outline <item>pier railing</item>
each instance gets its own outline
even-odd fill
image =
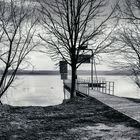
[[[89,95],[89,92],[90,90],[97,91],[108,94],[114,95],[114,82],[112,81],[105,81],[104,79],[102,80],[103,79],[98,79],[98,81],[94,79],[93,83],[90,83],[92,82],[88,79],[83,79],[79,78],[78,80],[77,78],[76,85],[76,90],[79,92],[83,93],[87,95]],[[69,91],[70,93],[71,84],[70,84],[71,82],[72,81],[68,80],[63,83],[68,86],[66,87],[68,88],[69,86]],[[68,89],[67,90],[68,92]]]

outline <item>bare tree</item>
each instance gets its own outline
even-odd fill
[[[8,1],[2,0],[4,1],[0,1],[0,65],[1,72],[0,83],[0,100],[6,91],[10,86],[14,80],[16,76],[17,70],[21,68],[22,64],[26,61],[26,57],[34,48],[37,44],[33,41],[33,36],[34,38],[35,31],[34,27],[36,22],[36,18],[30,18],[33,17],[33,12],[34,8],[31,10],[30,6],[26,1],[22,0],[23,1],[13,0]],[[2,104],[1,100],[0,103]]]
[[[40,37],[48,44],[47,48],[50,55],[53,60],[58,61],[63,59],[65,61],[71,66],[72,75],[71,80],[72,78],[71,87],[71,97],[72,99],[75,95],[76,72],[76,71],[79,66],[85,61],[87,60],[84,59],[79,61],[79,56],[83,54],[87,54],[90,52],[88,51],[84,51],[83,53],[84,46],[89,46],[89,48],[93,50],[93,54],[94,56],[98,53],[102,52],[108,45],[109,47],[110,42],[106,43],[105,42],[103,46],[103,43],[107,38],[109,35],[105,34],[106,28],[105,24],[110,18],[115,8],[113,8],[110,10],[105,10],[111,8],[107,5],[108,3],[104,0],[50,0],[52,1],[45,0],[39,1],[41,6],[41,10],[39,9],[42,19],[43,31],[44,31]]]
[[[134,80],[136,84],[140,87],[140,81],[139,77],[140,71],[140,14],[139,16],[140,10],[140,1],[138,0],[123,0],[121,4],[118,7],[118,13],[116,14],[120,15],[118,17],[120,20],[120,25],[116,31],[115,33],[116,45],[119,51],[118,51],[122,58],[122,62],[118,62],[117,64],[119,64],[121,69],[122,68],[130,71],[131,75],[135,76]]]

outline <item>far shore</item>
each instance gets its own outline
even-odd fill
[[[33,140],[45,139],[54,140],[75,140],[90,139],[101,140],[132,139],[140,139],[140,124],[133,120],[110,108],[97,100],[89,97],[83,98],[78,97],[72,100],[65,100],[62,104],[53,106],[43,107],[36,107],[32,106],[28,107],[20,107],[5,105],[0,106],[0,139],[7,140],[11,139],[16,140],[24,139]]]
[[[22,71],[17,71],[17,75],[60,75],[60,72],[56,70],[20,70]],[[109,75],[109,76],[113,75],[117,76],[126,75],[131,75],[129,71],[125,71],[113,70],[108,70],[104,71],[97,71],[97,75]],[[91,73],[91,71],[89,70],[78,70],[77,73],[79,75],[90,75]],[[71,73],[71,71],[68,71],[69,76]],[[0,70],[0,74],[2,74],[2,70]],[[9,76],[11,72],[9,70]]]

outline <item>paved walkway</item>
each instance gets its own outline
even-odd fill
[[[95,98],[103,103],[116,110],[137,121],[140,122],[140,103],[136,103],[127,99],[119,97],[106,94],[96,91],[90,90],[89,95],[90,96]]]

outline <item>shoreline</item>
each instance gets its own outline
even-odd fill
[[[112,139],[110,140],[121,139],[140,139],[139,132],[140,134],[140,124],[116,111],[93,98],[88,97],[86,98],[79,98],[81,97],[75,99],[66,101],[59,105],[43,107],[37,107],[33,106],[27,107],[22,107],[12,106],[6,105],[0,106],[0,139],[17,139],[19,140],[24,138],[25,140],[28,136],[28,140],[49,139],[55,140],[60,139],[76,140],[85,139],[103,139],[107,140]]]

